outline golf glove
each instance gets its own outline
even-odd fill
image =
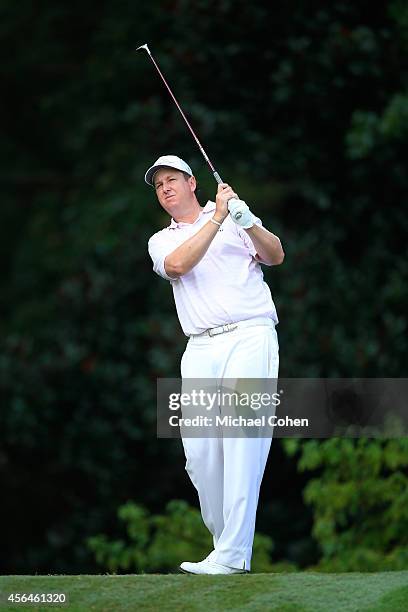
[[[235,223],[245,229],[251,228],[254,224],[254,216],[251,212],[248,206],[244,201],[234,198],[228,201],[228,208],[232,218]]]

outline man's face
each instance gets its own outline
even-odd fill
[[[170,215],[174,216],[174,213],[182,213],[184,208],[195,199],[194,192],[196,185],[195,177],[190,177],[186,178],[182,172],[171,168],[163,168],[156,172],[153,179],[155,189],[160,204]]]

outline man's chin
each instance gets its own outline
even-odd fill
[[[165,200],[162,205],[162,206],[171,216],[175,213],[178,208],[178,204],[177,199],[173,198],[171,199]]]

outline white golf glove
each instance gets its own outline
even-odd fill
[[[245,229],[251,228],[254,224],[254,216],[251,212],[248,206],[244,201],[234,198],[228,201],[228,209],[232,218],[235,223]]]

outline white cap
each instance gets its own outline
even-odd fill
[[[149,185],[154,186],[153,181],[153,176],[159,169],[164,168],[173,168],[183,172],[193,177],[193,173],[190,167],[185,161],[178,157],[174,155],[165,155],[158,158],[154,164],[148,169],[145,175],[145,182]]]

